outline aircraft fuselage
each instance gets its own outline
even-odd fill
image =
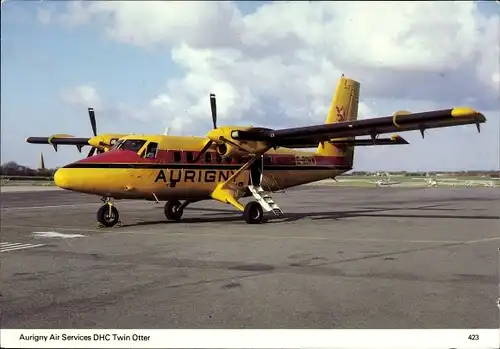
[[[226,181],[248,161],[244,159],[222,159],[213,151],[209,151],[210,156],[205,156],[195,163],[175,158],[177,150],[160,150],[154,159],[147,159],[134,152],[125,150],[114,150],[81,160],[68,165],[58,170],[55,175],[55,184],[63,189],[119,199],[169,200],[173,199],[196,200],[208,199],[218,184]],[[261,184],[266,190],[275,191],[336,176],[350,169],[341,157],[319,156],[314,153],[287,151],[282,153],[278,151],[270,152],[264,156],[264,172]],[[239,197],[248,195],[247,188],[250,183],[250,170],[245,170],[233,179],[234,186],[240,189]],[[193,153],[189,155],[193,158],[198,154]],[[189,151],[183,150],[184,156]]]

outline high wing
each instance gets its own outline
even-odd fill
[[[356,146],[354,147],[363,146],[386,145],[396,145],[409,144],[409,142],[402,137],[398,135],[394,135],[389,138],[365,139],[331,139],[326,142],[335,145],[339,145]],[[307,144],[303,139],[299,139],[297,143],[293,138],[292,140],[288,141],[284,141],[280,146],[290,148],[318,148],[318,142],[312,142]]]
[[[37,144],[51,144],[57,152],[59,145],[71,145],[76,146],[79,152],[85,146],[92,146],[88,156],[92,156],[96,150],[100,152],[108,151],[117,140],[127,135],[128,134],[103,134],[90,138],[76,137],[66,134],[57,134],[50,137],[30,137],[26,138],[26,143]]]
[[[66,134],[57,134],[50,137],[28,137],[26,140],[27,143],[36,144],[52,144],[57,152],[57,145],[72,145],[76,146],[80,151],[82,147],[90,145],[89,142],[90,138],[79,138]]]
[[[303,127],[282,129],[254,128],[243,130],[236,130],[230,133],[232,138],[239,141],[252,141],[263,142],[272,147],[302,147],[323,142],[330,142],[334,138],[370,136],[374,141],[378,135],[387,133],[418,130],[424,135],[424,131],[428,129],[475,124],[480,132],[479,124],[486,121],[485,116],[472,108],[464,107],[415,113],[397,113],[391,116],[373,118],[361,120],[340,122],[331,124],[325,124]]]

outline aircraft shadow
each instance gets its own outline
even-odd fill
[[[390,212],[406,210],[417,211],[455,211],[458,209],[448,208],[438,208],[441,204],[436,205],[431,205],[420,207],[405,207],[397,208],[393,207],[377,208],[365,208],[357,210],[341,211],[334,211],[290,213],[285,213],[285,216],[281,218],[276,218],[270,214],[266,214],[266,223],[294,222],[306,218],[313,220],[336,220],[344,218],[361,217],[400,218],[419,218],[442,219],[468,219],[491,220],[499,220],[500,216],[484,215],[456,215],[434,214],[399,214]],[[199,217],[188,217],[184,218],[179,222],[174,222],[165,220],[147,221],[142,221],[135,223],[123,225],[120,227],[128,227],[164,224],[180,224],[233,222],[240,223],[242,220],[241,213],[237,211],[229,209],[191,208],[192,211],[198,211],[217,212],[209,217],[205,216]]]

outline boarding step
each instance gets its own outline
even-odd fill
[[[273,212],[276,216],[280,216],[284,214],[282,210],[272,198],[261,186],[257,186],[249,185],[248,187],[253,196],[266,212]]]

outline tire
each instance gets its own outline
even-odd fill
[[[113,206],[107,205],[108,204],[101,206],[97,213],[97,218],[98,222],[107,227],[113,227],[118,222],[119,218],[119,213],[117,209]]]
[[[165,204],[164,211],[165,215],[167,219],[175,221],[179,221],[181,218],[183,214],[183,209],[179,209],[179,205],[180,207],[181,205],[180,201],[176,200],[170,200]]]
[[[260,224],[263,222],[264,218],[264,214],[263,210],[261,206],[258,202],[254,201],[248,203],[245,207],[243,215],[245,220],[247,224]]]

